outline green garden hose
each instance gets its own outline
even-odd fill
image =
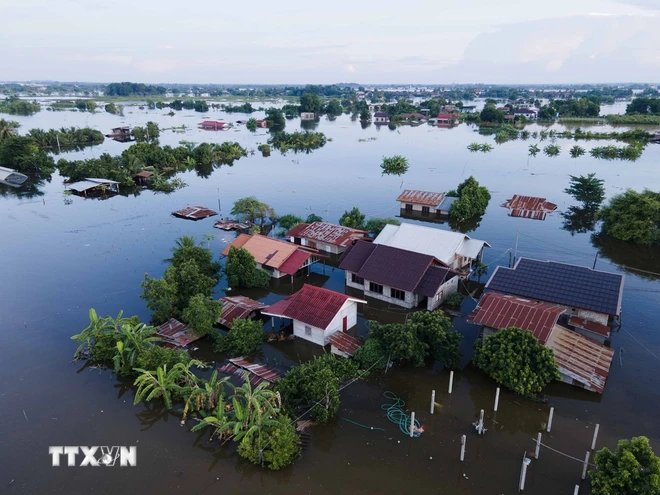
[[[390,391],[385,391],[383,394],[386,399],[393,401],[392,403],[385,403],[381,405],[381,409],[387,412],[387,418],[392,422],[398,425],[402,433],[410,437],[410,423],[411,417],[402,409],[406,402]],[[421,436],[421,425],[417,419],[415,419],[413,437],[417,437]]]

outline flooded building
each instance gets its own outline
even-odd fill
[[[363,230],[355,229],[325,222],[315,222],[310,224],[306,223],[297,224],[284,235],[293,243],[329,253],[336,254],[342,254],[348,246],[352,244],[355,240],[367,237],[369,232]]]
[[[399,225],[387,225],[375,239],[374,243],[406,250],[431,256],[440,261],[443,265],[455,270],[471,269],[472,263],[482,257],[484,247],[491,247],[487,242],[471,238],[465,234],[407,223]]]
[[[388,246],[372,243],[359,239],[355,244],[348,247],[340,259],[340,268],[345,270],[346,285],[363,292],[364,295],[409,309],[422,307],[430,311],[435,309],[452,293],[458,290],[459,277],[456,273],[433,256]]]
[[[389,114],[388,114],[384,112],[375,112],[374,115],[373,122],[376,124],[388,124],[390,121]]]
[[[557,208],[557,205],[546,200],[546,198],[518,195],[516,194],[500,206],[506,208],[509,210],[508,216],[541,220],[545,220],[547,214],[554,212]]]
[[[198,128],[205,130],[221,130],[228,129],[232,125],[226,122],[220,121],[203,121],[198,124]]]
[[[301,120],[315,120],[316,116],[314,112],[301,112],[300,115]]]
[[[568,318],[568,324],[578,332],[598,342],[602,343],[609,339],[612,324],[618,321],[620,315],[624,281],[623,275],[595,270],[587,267],[551,261],[543,261],[526,258],[520,258],[512,268],[498,266],[486,284],[485,289],[521,297],[535,301],[559,305],[565,309],[564,313]]]
[[[238,319],[251,319],[257,317],[262,309],[268,308],[268,305],[244,296],[228,296],[219,299],[222,304],[222,313],[218,320],[218,323],[230,329],[233,327],[233,322]]]
[[[422,191],[416,190],[404,190],[396,199],[400,203],[401,213],[408,215],[419,213],[422,217],[435,218],[448,218],[451,206],[458,198],[445,195],[444,193]]]
[[[201,219],[206,218],[217,215],[218,213],[210,209],[203,206],[191,206],[172,212],[172,215],[177,217],[196,221]]]
[[[132,141],[132,135],[129,126],[123,126],[121,127],[113,128],[110,133],[105,136],[107,137],[121,142]]]
[[[305,284],[301,290],[263,310],[263,314],[267,316],[290,319],[293,321],[293,332],[295,336],[323,346],[327,345],[329,337],[338,332],[346,332],[357,324],[357,312],[358,304],[366,304],[366,301],[335,292],[327,289]]]
[[[19,187],[27,180],[27,176],[15,171],[15,170],[0,166],[0,183],[14,187]]]
[[[117,194],[119,191],[119,182],[106,179],[96,178],[85,178],[84,180],[71,183],[65,185],[67,189],[79,194],[86,196],[91,195],[98,195]]]

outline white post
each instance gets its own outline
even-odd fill
[[[452,393],[453,383],[454,371],[450,371],[450,376],[448,393],[450,394]]]
[[[522,468],[519,488],[522,492],[524,489],[526,476],[527,468],[531,461],[528,457],[524,457],[522,464]]]
[[[599,424],[596,424],[596,425],[592,442],[591,450],[594,450],[596,446],[596,443],[599,430]]]
[[[578,495],[579,489],[579,485],[575,485],[574,494],[574,495]]]
[[[464,461],[465,452],[466,446],[466,435],[462,435],[461,440],[461,446],[460,461]]]
[[[552,423],[554,411],[554,407],[551,407],[550,410],[548,422],[547,427],[547,432],[549,433],[551,430]]]
[[[480,423],[483,424],[484,416],[484,411],[482,408],[480,411]]]
[[[496,392],[494,408],[494,412],[497,412],[498,408],[499,401],[500,389],[501,388],[497,387]]]
[[[410,432],[410,437],[412,438],[414,435],[415,415],[415,413],[413,412],[411,413]]]
[[[542,434],[543,433],[539,432],[537,438],[537,443],[535,451],[535,457],[538,461],[539,455],[541,442]]]
[[[431,403],[430,413],[433,414],[434,414],[435,395],[435,390],[432,390]]]
[[[588,450],[586,453],[583,469],[582,475],[582,479],[583,481],[586,477],[588,466],[590,456],[590,452]]]

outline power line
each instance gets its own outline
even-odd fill
[[[543,443],[540,443],[540,445],[554,452],[564,456],[568,458],[579,462],[584,465],[584,459],[575,458],[575,457],[569,455],[555,449]],[[598,467],[594,464],[590,463],[587,464],[592,467],[596,468]],[[532,439],[536,445],[537,439]]]
[[[634,335],[627,330],[628,329],[623,328],[623,330],[641,346],[646,350],[654,357],[660,361],[660,357],[659,357],[638,340]]]

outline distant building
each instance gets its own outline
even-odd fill
[[[355,298],[326,289],[307,284],[305,284],[301,290],[275,303],[262,311],[263,315],[274,317],[290,319],[293,321],[293,334],[298,337],[323,346],[328,345],[330,337],[337,333],[346,332],[357,324],[357,308],[359,303],[366,304],[366,301]]]
[[[28,177],[21,173],[15,171],[15,170],[0,166],[0,183],[2,183],[14,187],[18,187],[22,185],[26,181]]]
[[[293,243],[326,252],[336,254],[342,254],[348,246],[358,239],[364,238],[368,235],[367,231],[346,227],[325,222],[315,222],[310,224],[306,223],[297,224],[284,235]]]
[[[199,128],[206,130],[221,130],[228,129],[231,125],[230,123],[219,121],[203,121],[198,124]]]
[[[457,115],[452,113],[440,113],[436,118],[437,125],[438,124],[446,124],[450,125],[455,123],[458,119]]]
[[[301,112],[300,115],[301,120],[314,120],[316,117],[315,113],[313,112]]]
[[[476,105],[463,105],[463,106],[459,108],[460,112],[463,113],[472,113],[476,111]]]
[[[130,127],[126,126],[121,126],[123,127],[113,128],[111,132],[105,136],[112,139],[118,141],[123,142],[132,140],[132,136],[131,134]]]
[[[374,115],[373,122],[376,124],[386,124],[390,122],[389,114],[382,112],[376,112]]]
[[[267,128],[268,124],[267,125],[267,120],[263,119],[265,120],[258,119],[260,120],[256,120],[256,126],[260,128]]]
[[[516,110],[515,109],[514,115],[517,117],[521,116],[526,118],[528,120],[537,120],[538,116],[538,112],[534,110],[529,108],[520,108]]]

